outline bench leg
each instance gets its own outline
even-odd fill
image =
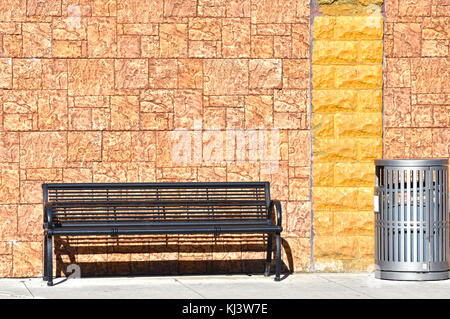
[[[266,277],[270,275],[271,262],[272,256],[272,239],[273,235],[272,233],[268,233],[267,248],[267,255],[265,267],[265,272],[264,274]]]
[[[276,236],[276,255],[277,253],[276,260],[276,270],[275,281],[280,281],[281,262],[281,238],[280,233],[277,233]]]
[[[48,286],[52,286],[53,284],[53,274],[52,255],[52,236],[47,236],[47,280],[47,284]]]
[[[47,273],[48,273],[47,268],[47,249],[48,249],[47,242],[47,235],[44,235],[43,252],[43,280],[46,281],[48,280]]]

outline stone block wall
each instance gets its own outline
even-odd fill
[[[312,68],[312,87],[313,185],[312,198],[313,202],[314,256],[313,264],[316,271],[364,271],[373,265],[374,233],[373,213],[374,159],[382,157],[382,131],[383,127],[382,108],[382,97],[383,21],[380,4],[375,1],[369,6],[357,1],[350,2],[346,1],[337,2],[318,1],[317,9],[321,14],[313,17],[312,33],[313,41]]]
[[[42,275],[42,182],[166,182],[189,181],[270,181],[272,196],[282,201],[284,212],[284,246],[290,249],[284,260],[289,258],[295,271],[309,270],[310,242],[310,157],[309,46],[310,6],[307,0],[270,1],[230,0],[12,0],[0,2],[0,229],[0,277],[26,277]],[[252,238],[228,243],[225,236],[217,238],[205,236],[203,245],[196,246],[194,241],[179,245],[185,237],[164,239],[175,243],[161,248],[157,245],[131,250],[122,249],[128,239],[85,246],[82,239],[58,244],[63,261],[83,263],[82,272],[152,273],[151,265],[141,267],[138,262],[170,259],[172,263],[156,267],[154,272],[186,273],[232,271],[260,271],[264,264],[253,264],[246,261],[265,258],[264,247],[254,247]],[[247,135],[243,145],[237,143],[233,133]],[[174,160],[174,150],[180,150],[182,162]],[[219,263],[222,259],[236,260],[233,264]],[[187,132],[187,138],[172,132]],[[264,147],[265,140],[274,147]]]
[[[167,182],[190,181],[270,181],[272,198],[281,199],[284,212],[283,255],[284,268],[294,271],[364,271],[373,269],[373,158],[449,157],[449,95],[449,22],[450,2],[445,0],[325,0],[11,0],[0,2],[0,277],[29,277],[42,275],[42,182]],[[261,236],[156,236],[144,239],[132,237],[60,240],[56,242],[58,272],[64,272],[68,264],[81,264],[82,274],[164,274],[262,272],[265,249]]]
[[[391,158],[404,158],[429,157],[448,158],[450,147],[450,54],[449,48],[450,36],[450,1],[431,0],[417,1],[409,1],[386,0],[385,49],[385,74],[384,78],[385,88],[385,156]]]

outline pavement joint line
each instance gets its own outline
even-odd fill
[[[190,290],[201,297],[201,298],[205,299],[209,299],[208,298],[204,296],[192,288],[180,281],[176,278],[173,278],[175,281],[176,282],[180,284],[184,287]]]
[[[21,280],[23,281],[21,281],[24,286],[27,290],[29,294],[30,294],[33,299],[35,298],[35,297],[31,291],[27,286],[25,282],[26,281]]]
[[[376,299],[376,297],[365,293],[350,287],[336,281],[334,281],[329,278],[325,276],[324,277],[327,281],[328,279],[328,281],[341,286],[352,291],[357,292],[357,293],[368,297],[372,299]]]

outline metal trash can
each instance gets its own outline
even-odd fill
[[[374,207],[375,215],[375,277],[380,279],[403,280],[440,280],[449,278],[449,240],[448,165],[448,159],[423,159],[405,160],[375,160],[376,170],[376,181]]]

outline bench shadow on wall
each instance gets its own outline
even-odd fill
[[[238,234],[234,235],[223,234],[218,236],[208,235],[172,235],[130,236],[60,237],[55,237],[56,275],[67,277],[73,273],[71,264],[79,265],[80,277],[138,275],[148,276],[157,275],[197,275],[220,274],[263,274],[265,263],[267,244],[267,235]],[[285,277],[294,271],[293,259],[290,247],[286,241],[282,239],[282,273]],[[273,244],[271,275],[273,275],[275,268],[275,246]]]

